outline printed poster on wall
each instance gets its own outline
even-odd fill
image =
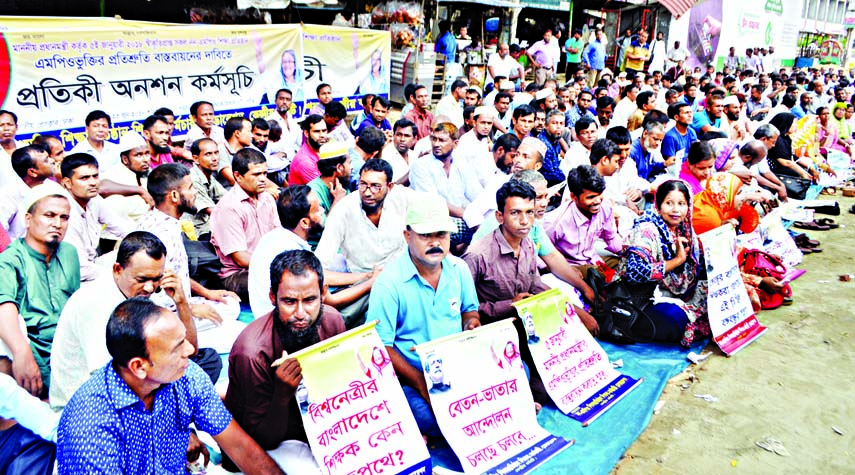
[[[577,315],[570,299],[557,288],[513,303],[528,332],[528,344],[532,357],[549,395],[561,411],[587,426],[639,385],[644,379],[636,379],[621,373],[613,368],[606,353],[585,327]]]
[[[317,104],[316,87],[323,82],[331,85],[334,99],[341,102],[349,112],[360,109],[359,98],[363,95],[370,93],[388,98],[390,84],[391,40],[388,32],[381,32],[341,27],[312,25],[303,25],[302,41],[305,58],[304,85],[307,111]]]
[[[293,354],[302,367],[303,380],[296,394],[309,443],[317,463],[326,475],[369,474],[431,474],[430,456],[407,402],[386,350],[374,328],[376,322],[371,322]]]
[[[722,351],[729,356],[740,350],[761,336],[768,329],[757,320],[742,279],[736,255],[736,234],[732,224],[727,224],[698,236],[704,248],[708,279],[708,315],[713,338]]]
[[[466,474],[521,474],[528,473],[574,443],[549,433],[537,423],[534,403],[520,356],[518,337],[512,321],[506,320],[415,346],[422,363],[432,408],[442,433],[460,460]]]

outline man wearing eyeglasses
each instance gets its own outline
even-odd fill
[[[327,217],[323,233],[315,253],[326,271],[343,272],[354,274],[376,275],[385,264],[399,255],[406,247],[403,236],[407,209],[416,200],[425,198],[405,187],[394,186],[392,166],[381,158],[370,158],[362,166],[357,183],[358,193],[351,193],[340,200]],[[368,301],[367,294],[347,307],[339,309],[349,330],[364,322]]]

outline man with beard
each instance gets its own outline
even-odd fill
[[[473,116],[475,125],[472,129],[461,136],[454,151],[454,157],[460,159],[465,165],[476,171],[479,182],[482,186],[486,186],[492,176],[500,173],[495,164],[495,160],[491,153],[492,143],[490,136],[496,112],[493,107],[481,106],[474,109]]]
[[[361,131],[366,127],[372,126],[389,133],[390,137],[391,135],[392,127],[387,117],[390,107],[390,102],[386,99],[380,96],[377,96],[372,99],[370,112],[366,118],[362,121],[354,131],[354,135],[359,136]]]
[[[434,126],[431,136],[432,155],[423,157],[415,161],[411,167],[410,178],[411,186],[414,190],[440,195],[446,200],[453,221],[458,224],[458,229],[451,237],[452,246],[459,248],[468,244],[474,231],[469,228],[462,219],[465,208],[484,190],[477,178],[477,171],[456,159],[452,153],[458,142],[458,130],[452,123],[444,122]],[[532,112],[529,117],[533,116],[533,110],[529,107]]]
[[[254,119],[251,123],[252,146],[269,156],[267,149],[269,143],[270,125],[266,120],[260,119]]]
[[[662,155],[665,160],[671,161],[682,164],[684,162],[691,144],[699,139],[695,131],[691,126],[693,119],[691,108],[688,104],[679,102],[669,106],[668,111],[669,118],[674,121],[674,126],[666,133],[662,143]]]
[[[531,136],[536,138],[542,133],[545,127],[546,121],[546,113],[548,112],[543,109],[535,109],[535,119],[534,124],[530,132]]]
[[[169,129],[168,133],[169,135],[168,142],[169,150],[174,160],[189,165],[192,159],[189,150],[182,147],[174,146],[172,137],[175,127],[175,114],[169,107],[161,107],[153,112],[153,116],[162,116],[166,119]]]
[[[63,242],[71,213],[69,198],[44,185],[31,190],[24,205],[27,210],[25,221],[27,229],[25,236],[12,242],[0,256],[0,271],[4,277],[0,282],[0,371],[13,376],[19,385],[38,398],[44,396],[50,380],[50,359],[55,331],[60,313],[67,300],[80,286],[80,268],[77,254],[73,246]]]
[[[450,218],[447,204],[439,197],[417,201],[408,211],[403,235],[407,243],[406,251],[388,265],[375,284],[371,294],[368,313],[368,320],[378,320],[377,331],[390,357],[420,431],[424,436],[437,437],[442,436],[429,402],[428,387],[423,374],[420,360],[413,347],[426,342],[480,327],[477,296],[471,272],[463,260],[449,254],[452,234],[458,227]]]
[[[249,275],[249,290],[251,310],[256,318],[260,318],[274,308],[269,299],[270,279],[269,269],[271,263],[278,254],[287,251],[300,249],[312,251],[308,240],[312,235],[320,235],[324,228],[325,214],[316,193],[303,184],[286,188],[277,200],[277,210],[282,226],[270,231],[262,237],[251,259]],[[378,273],[370,274],[367,279],[364,275],[330,271],[325,271],[325,276],[329,285],[337,288],[345,287],[333,293],[328,293],[325,297],[326,304],[338,308],[345,308],[368,293]]]
[[[324,304],[327,287],[324,281],[324,272],[318,259],[309,250],[297,249],[283,252],[276,257],[265,273],[270,281],[268,298],[273,307],[272,311],[250,323],[237,338],[229,356],[229,385],[224,401],[236,421],[274,460],[286,473],[314,475],[322,473],[311,453],[295,396],[302,379],[301,367],[296,359],[291,358],[277,364],[283,354],[291,354],[344,332],[345,326],[340,314]],[[223,464],[227,470],[236,471],[236,466],[225,456]]]
[[[66,235],[66,242],[77,249],[80,265],[80,273],[81,281],[86,282],[92,281],[100,274],[107,272],[108,266],[102,267],[95,263],[99,255],[99,246],[102,229],[110,235],[121,238],[134,229],[134,224],[124,217],[117,214],[105,204],[104,199],[99,195],[100,179],[98,161],[91,155],[84,153],[68,155],[61,165],[62,184],[73,199],[70,201],[71,214]]]
[[[356,193],[351,193],[332,209],[326,221],[324,231],[315,252],[326,270],[345,271],[354,275],[352,281],[356,282],[370,277],[405,249],[405,243],[401,233],[404,231],[406,210],[417,200],[431,199],[408,188],[394,185],[391,165],[383,159],[375,158],[367,160],[361,170]],[[347,327],[352,328],[364,322],[364,315],[360,315],[360,305],[363,311],[368,299],[361,299],[353,305],[352,317],[345,320]],[[346,269],[339,264],[339,253],[346,263]],[[433,157],[421,157],[428,160]]]
[[[724,114],[721,123],[721,130],[729,135],[729,139],[742,143],[751,136],[750,130],[747,119],[741,116],[741,110],[742,106],[737,96],[728,96],[723,100]],[[787,94],[781,102],[786,105],[790,104],[795,106],[795,95]]]
[[[302,123],[304,142],[292,161],[287,184],[292,185],[306,184],[320,175],[317,166],[321,146],[329,141],[327,125],[322,116],[313,114],[305,118]]]
[[[661,155],[660,146],[665,134],[664,126],[660,123],[655,121],[651,121],[644,125],[642,135],[640,138],[633,141],[630,150],[630,157],[635,161],[638,171],[638,176],[652,183],[657,176],[666,172],[666,168],[676,163],[676,158],[672,158],[667,160],[663,160]]]
[[[170,136],[170,128],[166,117],[153,115],[146,118],[143,124],[143,135],[149,146],[150,150],[150,167],[153,168],[165,163],[173,163],[174,161],[169,144]]]
[[[252,134],[252,122],[248,119],[244,117],[233,117],[228,119],[224,127],[224,136],[226,141],[219,146],[219,161],[217,178],[224,187],[232,187],[235,183],[231,167],[232,158],[237,152],[247,147],[252,146],[253,135]]]
[[[416,159],[410,153],[415,145],[418,132],[416,125],[412,122],[406,119],[400,119],[393,125],[393,138],[391,142],[386,144],[379,156],[390,163],[393,169],[393,179],[394,183],[409,186],[409,164],[412,159]]]
[[[198,240],[210,241],[210,216],[215,206],[222,198],[226,192],[225,188],[215,179],[219,163],[219,149],[216,143],[212,139],[204,138],[196,141],[190,148],[194,163],[190,170],[191,181],[196,192],[196,213],[191,215],[191,220]]]
[[[321,208],[327,213],[343,198],[350,192],[352,160],[348,152],[348,143],[326,143],[321,148],[317,164],[321,175],[310,182],[308,186],[320,201]]]
[[[54,339],[51,367],[50,403],[53,407],[63,408],[77,389],[88,380],[92,372],[104,366],[111,359],[106,347],[105,332],[110,315],[117,305],[129,298],[138,297],[149,297],[162,288],[175,305],[179,316],[187,332],[187,340],[197,349],[196,329],[180,278],[171,270],[164,270],[167,252],[162,242],[154,234],[144,231],[134,231],[121,242],[111,274],[100,277],[91,285],[74,293],[63,308]]]
[[[102,179],[131,187],[146,187],[147,177],[151,168],[151,143],[134,130],[126,132],[121,138],[119,145],[121,163],[104,172]],[[142,216],[150,210],[151,206],[139,195],[122,196],[117,194],[104,198],[104,205],[108,207],[115,213],[136,224]],[[113,235],[105,230],[102,234],[103,239],[118,241],[121,237]]]
[[[474,230],[493,214],[496,208],[495,196],[497,191],[510,179],[511,175],[523,170],[541,170],[543,165],[543,159],[546,152],[546,146],[539,140],[532,137],[528,137],[520,142],[514,134],[506,134],[497,141],[496,147],[508,147],[510,151],[501,160],[505,162],[503,174],[494,176],[485,188],[471,204],[466,207],[463,218],[467,226]]]
[[[248,269],[251,256],[262,236],[279,225],[276,213],[275,199],[264,190],[269,182],[266,178],[267,169],[266,160],[262,152],[246,147],[235,154],[232,162],[233,174],[236,185],[224,195],[213,211],[211,217],[211,241],[223,266],[219,274],[225,289],[237,293],[243,301],[248,301],[247,287]]]
[[[543,131],[536,137],[546,145],[546,152],[543,158],[543,166],[541,172],[547,180],[550,186],[552,186],[562,182],[565,177],[560,166],[563,153],[562,142],[562,133],[565,128],[565,114],[559,110],[551,110],[546,117],[546,125]]]
[[[79,143],[72,148],[69,154],[82,153],[88,154],[96,158],[99,167],[105,170],[118,163],[118,152],[115,145],[106,139],[109,137],[112,124],[110,116],[103,111],[96,110],[89,113],[85,119],[86,140]]]
[[[195,214],[196,191],[193,185],[189,170],[181,164],[166,164],[157,168],[150,174],[147,186],[156,203],[155,208],[142,217],[137,225],[137,230],[143,230],[153,233],[165,245],[167,253],[165,266],[167,270],[175,272],[181,282],[181,286],[188,301],[193,293],[208,300],[227,303],[227,298],[239,298],[235,293],[224,290],[209,290],[196,280],[207,280],[204,275],[199,276],[199,266],[195,267],[196,274],[191,275],[189,263],[216,259],[208,243],[200,242],[200,246],[185,244],[179,219],[184,213]],[[211,320],[216,324],[221,323],[221,319],[213,307],[205,303],[193,303],[191,307],[193,315],[199,318]],[[199,255],[204,252],[208,259],[199,259]]]
[[[303,138],[302,130],[299,123],[291,116],[292,101],[293,93],[288,89],[281,89],[277,91],[275,101],[275,110],[269,113],[267,120],[274,120],[279,124],[282,131],[281,139],[277,142],[276,153],[281,153],[284,160],[289,164],[302,144]]]

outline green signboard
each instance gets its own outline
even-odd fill
[[[570,11],[570,0],[521,0],[520,2],[521,6],[528,8],[533,8],[563,11]]]

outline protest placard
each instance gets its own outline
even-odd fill
[[[533,399],[520,355],[517,333],[512,321],[506,320],[415,346],[422,363],[432,408],[442,433],[460,460],[466,474],[521,474],[528,473],[573,443],[549,433],[538,424]]]
[[[761,250],[780,257],[786,267],[791,268],[803,262],[803,255],[783,224],[780,212],[775,210],[762,218],[756,230],[751,233],[741,235],[736,238],[739,246],[744,248]]]
[[[704,247],[708,281],[708,315],[713,338],[724,353],[730,356],[755,340],[767,330],[756,318],[741,275],[736,255],[736,235],[732,224],[727,224],[698,236]]]
[[[292,354],[302,366],[303,380],[296,394],[305,428],[314,457],[324,472],[329,475],[366,474],[431,474],[430,456],[409,407],[386,350],[374,328],[376,322],[372,322]]]
[[[613,368],[606,353],[585,327],[576,313],[570,298],[558,289],[553,289],[514,303],[528,333],[528,344],[533,360],[550,396],[561,411],[587,426],[641,383],[643,381],[623,374]]]

